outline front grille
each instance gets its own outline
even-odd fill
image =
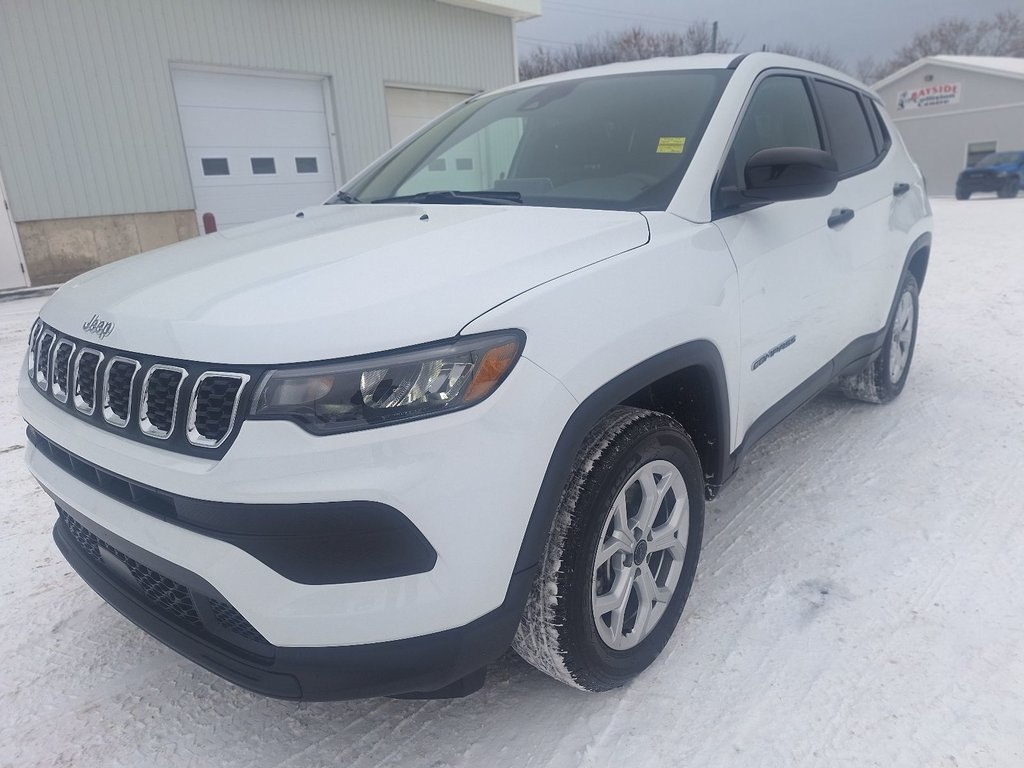
[[[261,368],[244,371],[211,370],[212,366],[184,361],[174,361],[83,344],[80,340],[60,334],[37,319],[31,332],[28,360],[29,375],[39,390],[80,418],[135,440],[186,453],[217,459],[223,456],[235,434],[240,412],[244,412],[250,379],[263,373]]]
[[[223,628],[256,643],[267,643],[266,639],[230,604],[211,598],[210,603],[212,611],[218,622]]]
[[[68,395],[71,361],[76,345],[66,339],[61,339],[57,345],[53,358],[53,370],[52,389],[54,397],[62,402],[67,402]]]
[[[94,561],[105,566],[101,550],[108,552],[125,565],[135,582],[135,586],[152,606],[167,618],[193,629],[201,627],[202,622],[188,588],[140,563],[110,545],[92,533],[61,509],[61,517],[78,546]]]
[[[103,358],[102,353],[94,350],[85,349],[77,356],[74,375],[74,399],[76,408],[87,415],[92,415],[95,410],[95,399],[98,368]]]
[[[55,337],[54,333],[47,330],[40,337],[37,343],[36,366],[35,376],[37,385],[44,391],[49,390],[49,384],[51,365],[50,354]]]
[[[178,403],[178,395],[180,386],[187,374],[182,368],[158,365],[152,367],[147,374],[144,382],[140,412],[140,422],[142,430],[145,434],[156,437],[165,438],[173,432]]]
[[[248,378],[243,374],[207,373],[200,377],[197,383],[191,404],[188,422],[189,440],[197,445],[217,446],[223,441],[232,428],[235,415],[235,407],[241,390]]]
[[[104,384],[104,402],[103,406],[104,416],[107,422],[119,427],[127,425],[131,411],[132,397],[135,376],[140,366],[137,361],[121,357],[114,357],[108,365],[105,373]]]
[[[60,516],[73,542],[87,557],[107,571],[111,570],[104,557],[104,551],[122,563],[133,580],[135,589],[150,607],[161,615],[188,630],[195,632],[208,632],[209,628],[203,618],[199,603],[209,606],[208,616],[212,616],[221,631],[213,633],[222,637],[225,631],[246,641],[259,645],[269,646],[268,641],[231,605],[219,599],[195,593],[186,586],[141,563],[120,551],[87,529],[68,513],[58,507]]]

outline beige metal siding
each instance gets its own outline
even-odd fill
[[[513,22],[507,18],[427,0],[1,0],[0,5],[0,163],[16,221],[188,209],[194,205],[171,80],[171,65],[178,63],[328,76],[341,178],[348,178],[389,147],[385,82],[473,91],[503,86],[514,81]]]
[[[968,143],[996,140],[998,150],[1024,150],[1024,79],[967,70],[960,68],[930,63],[877,89],[906,144],[910,153],[925,175],[930,193],[937,195],[953,195],[957,176],[966,164]],[[955,104],[898,110],[899,92],[946,83],[957,83],[961,91],[959,100]]]

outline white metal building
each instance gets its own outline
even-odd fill
[[[0,190],[6,203],[0,214],[0,288],[58,282],[100,264],[198,234],[204,213],[213,213],[220,229],[287,212],[324,199],[346,179],[431,118],[474,93],[510,84],[517,78],[514,21],[540,13],[541,0],[17,0],[0,0]]]
[[[884,101],[912,155],[923,171],[931,194],[953,195],[957,174],[967,165],[995,151],[1024,150],[1024,58],[967,56],[934,56],[921,59],[875,84],[874,88]]]

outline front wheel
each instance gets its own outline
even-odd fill
[[[963,188],[957,187],[955,191],[955,196],[957,200],[968,200],[972,194]]]
[[[896,307],[885,336],[882,349],[876,358],[861,372],[840,378],[839,387],[849,398],[875,403],[887,403],[902,393],[909,372],[915,346],[919,303],[919,288],[915,277],[908,272],[902,281]]]
[[[699,459],[689,438],[680,425],[665,415],[634,408],[616,407],[603,418],[585,440],[563,494],[537,578],[514,642],[514,649],[531,665],[559,680],[587,691],[603,691],[622,686],[649,666],[665,646],[677,625],[694,578],[702,539],[704,516],[704,484]]]
[[[1003,198],[1016,198],[1019,190],[1019,182],[1017,178],[1010,178],[997,193],[998,197]]]

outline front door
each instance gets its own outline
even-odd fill
[[[836,202],[832,196],[774,203],[720,217],[716,222],[732,254],[738,273],[741,318],[739,414],[736,441],[759,438],[762,429],[775,423],[776,418],[766,418],[748,435],[748,430],[764,414],[809,380],[827,382],[832,358],[838,353],[843,304],[837,300],[841,271],[835,260],[828,221]],[[720,177],[720,186],[743,187],[743,169],[748,159],[759,150],[774,147],[801,147],[824,149],[823,138],[804,77],[773,74],[757,84],[738,127]]]

